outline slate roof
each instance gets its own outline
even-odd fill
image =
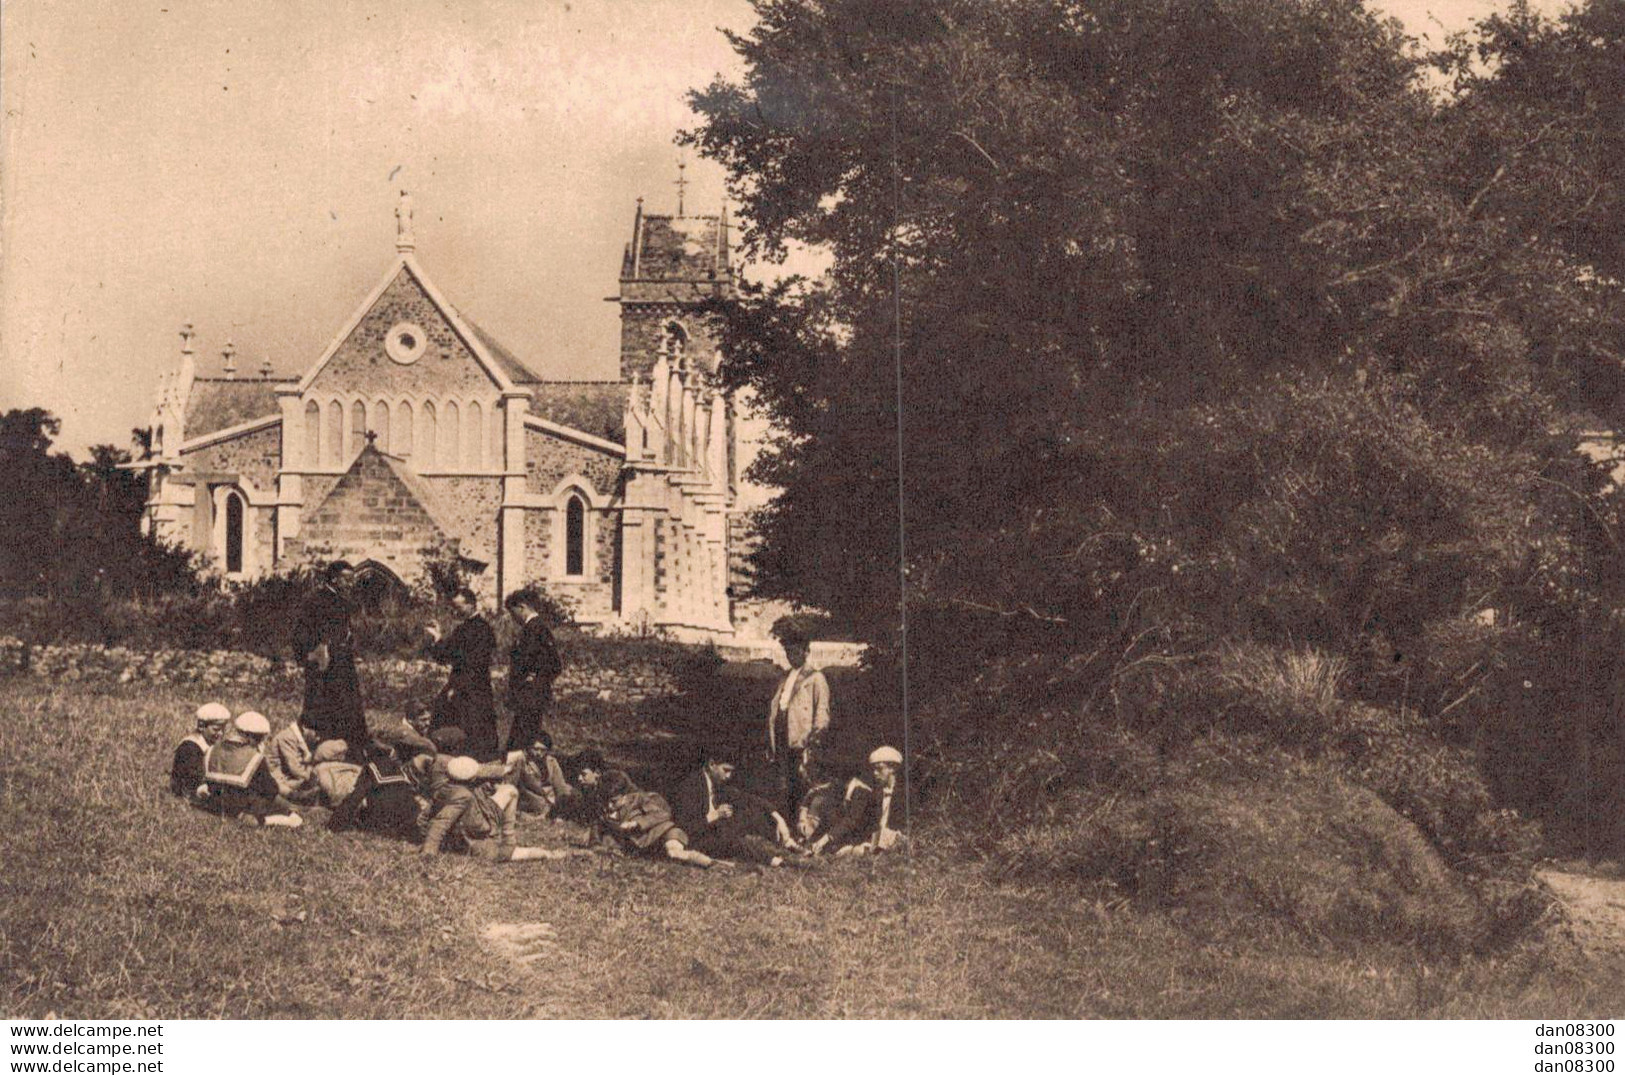
[[[296,378],[270,378],[246,377],[233,379],[199,377],[194,380],[188,401],[185,419],[185,436],[189,440],[257,419],[277,415],[280,411],[273,391],[278,385],[298,382]]]
[[[624,415],[630,385],[619,381],[591,381],[587,382],[546,382],[528,386],[533,396],[528,413],[552,422],[620,444],[625,442]]]
[[[640,280],[707,281],[726,277],[729,272],[730,262],[727,243],[719,240],[725,225],[719,216],[694,216],[644,215],[641,219],[635,278]],[[629,257],[623,261],[623,278],[633,279],[633,259]]]
[[[543,378],[527,366],[498,340],[471,319],[459,311],[458,315],[479,340],[493,359],[502,369],[505,375],[514,383],[528,385],[542,382]]]
[[[462,315],[464,321],[513,382],[529,390],[534,398],[528,412],[549,421],[620,444],[624,442],[624,412],[629,385],[619,381],[549,381],[537,374],[475,322]]]

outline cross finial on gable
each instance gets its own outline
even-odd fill
[[[367,430],[365,434],[366,443],[370,447],[375,447],[378,435],[377,431],[371,430]]]

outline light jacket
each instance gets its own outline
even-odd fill
[[[281,795],[290,796],[314,784],[313,753],[298,722],[293,722],[283,727],[272,736],[268,743],[267,760]]]
[[[768,741],[770,753],[776,755],[781,748],[803,749],[823,735],[830,723],[830,688],[822,671],[804,666],[792,670],[775,691],[768,712]],[[776,727],[786,683],[794,679],[785,713],[787,743],[778,743]]]

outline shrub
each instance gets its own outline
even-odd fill
[[[1275,931],[1335,945],[1383,939],[1404,940],[1436,952],[1460,952],[1487,934],[1487,918],[1468,888],[1452,874],[1422,834],[1369,791],[1357,786],[1328,766],[1260,752],[1218,740],[1166,769],[1156,786],[1144,791],[1073,793],[1061,818],[1024,829],[1000,841],[989,866],[996,878],[1082,882],[1176,913],[1187,929],[1218,936]]]
[[[1350,676],[1348,662],[1316,650],[1235,643],[1192,654],[1155,653],[1109,666],[1084,657],[998,662],[983,670],[978,687],[915,711],[927,748],[914,783],[927,809],[949,821],[963,843],[987,853],[995,877],[1082,880],[1169,907],[1201,907],[1206,885],[1218,893],[1202,916],[1240,928],[1246,906],[1307,936],[1389,932],[1446,948],[1508,940],[1535,922],[1544,906],[1532,895],[1531,872],[1542,845],[1540,828],[1496,805],[1470,751],[1440,735],[1421,714],[1349,701],[1339,695]],[[1324,850],[1290,834],[1296,827],[1327,842]],[[1245,807],[1253,795],[1262,797],[1254,816]]]

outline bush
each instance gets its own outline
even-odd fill
[[[1276,931],[1336,945],[1377,940],[1403,940],[1435,952],[1461,952],[1488,933],[1484,909],[1417,830],[1375,796],[1327,766],[1219,742],[1210,743],[1165,770],[1159,783],[1150,790],[1069,795],[1065,817],[1025,829],[1000,841],[989,867],[996,878],[1083,882],[1174,913],[1188,929],[1216,936]]]
[[[83,642],[151,649],[239,650],[281,660],[291,653],[291,633],[315,579],[308,571],[296,570],[251,581],[145,598],[120,598],[89,591],[64,600],[32,598],[0,603],[0,634],[14,635],[36,645],[64,642]],[[421,648],[423,623],[435,611],[432,605],[406,593],[357,611],[352,621],[358,652],[369,655],[410,656]]]
[[[987,854],[995,877],[1083,881],[1166,907],[1183,906],[1234,929],[1252,912],[1307,936],[1395,935],[1444,948],[1503,942],[1525,930],[1545,908],[1533,895],[1532,870],[1542,847],[1541,829],[1495,803],[1470,751],[1439,735],[1421,714],[1350,701],[1339,695],[1351,676],[1347,662],[1316,650],[1235,643],[1187,655],[1161,653],[1108,665],[1084,657],[997,662],[984,669],[976,688],[915,712],[927,749],[913,782],[926,808],[950,823],[962,842]]]

